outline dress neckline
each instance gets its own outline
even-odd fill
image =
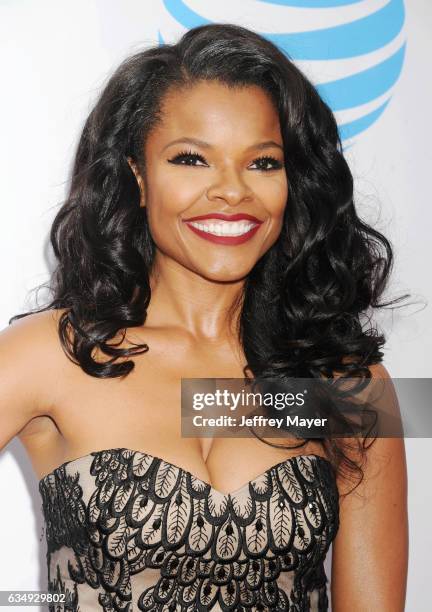
[[[133,454],[139,454],[144,456],[151,460],[161,462],[168,466],[177,470],[182,474],[189,476],[194,480],[208,487],[210,492],[215,493],[225,498],[231,497],[242,492],[246,489],[256,480],[295,460],[312,458],[323,461],[333,468],[331,462],[326,458],[321,455],[315,454],[305,454],[292,456],[277,463],[231,492],[225,493],[215,488],[209,483],[203,480],[187,470],[162,458],[143,451],[131,449],[124,447],[116,447],[89,452],[86,454],[64,462],[40,478],[38,482],[39,489],[49,477],[54,476],[60,470],[68,465],[77,463],[91,456],[95,456],[104,453],[110,453],[120,451],[127,451]]]

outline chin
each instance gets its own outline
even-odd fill
[[[197,271],[200,275],[209,280],[215,282],[237,282],[243,280],[247,277],[250,272],[250,269],[239,271],[232,269],[231,270],[215,271],[207,270],[203,270]]]

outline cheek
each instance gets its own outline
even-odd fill
[[[148,186],[148,204],[151,214],[154,219],[167,220],[168,216],[178,215],[198,199],[202,194],[205,188],[205,184],[196,177],[191,177],[188,173],[175,168],[171,169],[166,167],[163,171],[154,172],[152,179]]]
[[[158,248],[168,254],[174,255],[177,239],[180,234],[179,227],[181,223],[180,216],[186,216],[185,211],[190,207],[192,203],[199,199],[201,192],[197,187],[196,181],[177,176],[173,172],[169,177],[165,172],[159,175],[153,174],[147,184],[147,196],[146,200],[147,216],[151,235]]]
[[[260,196],[262,201],[265,205],[271,217],[272,217],[276,220],[281,220],[287,204],[288,196],[288,182],[286,178],[284,178],[269,180],[266,185],[262,187]]]

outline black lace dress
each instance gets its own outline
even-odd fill
[[[49,605],[50,611],[110,612],[121,611],[242,611],[269,610],[295,612],[328,610],[327,581],[323,563],[329,547],[339,528],[339,498],[334,471],[329,461],[319,455],[300,455],[281,462],[232,493],[224,494],[185,470],[150,454],[123,448],[95,452],[65,463],[40,480],[39,485],[46,528],[48,575],[48,590],[54,593],[66,593],[64,602]]]

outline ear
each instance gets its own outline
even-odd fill
[[[140,207],[145,207],[145,195],[144,182],[142,177],[135,162],[129,157],[127,157],[127,160],[130,167],[134,174],[138,184],[140,191],[141,198],[140,199]]]

